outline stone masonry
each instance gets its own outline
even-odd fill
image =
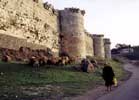
[[[59,34],[58,21],[57,19],[58,15],[51,5],[47,4],[40,3],[40,0],[1,0],[0,3],[0,34],[3,34],[11,36],[20,38],[26,40],[29,44],[32,43],[38,45],[42,45],[48,48],[52,49],[52,51],[59,53]],[[22,45],[15,41],[15,44],[17,44],[17,47],[22,46]],[[3,46],[7,44],[2,44]]]
[[[84,17],[85,11],[77,8],[66,8],[63,10],[56,10],[51,4],[47,3],[47,2],[43,4],[42,0],[0,0],[0,47],[14,49],[18,49],[23,46],[32,48],[33,49],[45,49],[49,48],[50,49],[57,55],[61,53],[68,53],[70,57],[71,56],[82,58],[86,58],[86,56],[98,57],[103,58],[110,58],[110,44],[107,43],[103,41],[103,36],[101,35],[92,35],[88,32],[85,31],[84,24]]]
[[[60,28],[61,34],[63,37],[61,39],[62,44],[61,45],[62,52],[68,52],[71,56],[75,56],[84,58],[86,57],[85,40],[84,23],[83,16],[80,10],[79,9],[71,8],[66,8],[63,10],[59,11],[60,13],[59,12],[60,20]]]
[[[94,45],[93,43],[94,47],[94,53],[95,57],[100,58],[105,58],[105,54],[104,45],[104,40],[103,42],[104,35],[100,35],[94,34],[93,37],[93,41]]]
[[[110,59],[111,59],[111,53],[110,46],[111,44],[110,39],[106,38],[104,38],[104,44],[105,54],[105,58]]]

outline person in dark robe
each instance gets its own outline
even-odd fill
[[[105,82],[105,86],[107,87],[107,91],[111,91],[111,88],[113,84],[114,84],[113,79],[115,76],[114,72],[111,66],[110,65],[106,65],[106,63],[103,69],[103,73],[102,76]]]
[[[81,69],[83,72],[87,72],[87,68],[89,63],[88,63],[87,59],[83,59],[81,62]]]

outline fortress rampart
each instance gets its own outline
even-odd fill
[[[63,52],[67,53],[71,56],[75,56],[81,58],[85,58],[86,56],[90,56],[95,57],[93,56],[104,58],[110,56],[110,44],[106,45],[107,43],[104,45],[103,36],[99,35],[92,35],[88,32],[85,31],[84,24],[84,17],[85,11],[77,8],[66,8],[63,10],[56,10],[51,4],[47,3],[47,2],[43,4],[42,0],[1,0],[0,3],[0,47],[8,48],[13,49],[19,49],[19,47],[24,46],[29,47],[33,49],[46,49],[48,48],[52,50],[57,55],[58,55]],[[109,55],[105,55],[106,52]],[[107,46],[106,47],[104,50],[104,46]]]

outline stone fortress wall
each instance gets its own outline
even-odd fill
[[[36,0],[1,0],[0,3],[0,34],[3,34],[11,36],[16,38],[17,37],[26,40],[29,44],[32,43],[38,45],[42,45],[51,49],[55,52],[59,53],[59,36],[58,19],[58,14],[56,10],[54,10],[52,6],[48,4],[44,4],[44,6],[42,2],[41,3]],[[16,43],[14,43],[18,45],[17,46],[21,44]],[[5,43],[1,45],[4,46]],[[16,40],[15,42],[17,42]]]
[[[49,48],[50,49],[58,55],[63,52],[67,53],[71,56],[75,56],[77,57],[84,58],[87,56],[106,58],[110,58],[110,43],[104,42],[103,38],[105,37],[98,35],[92,35],[89,33],[85,31],[84,24],[84,17],[85,11],[77,8],[66,8],[63,10],[57,10],[51,5],[47,3],[43,4],[42,0],[1,0],[0,3],[0,35],[0,47],[14,49],[19,49],[19,47],[24,46],[29,47],[33,49],[45,49]],[[107,54],[104,53],[109,53]]]

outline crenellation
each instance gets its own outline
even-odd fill
[[[47,2],[46,2],[43,4],[45,9],[50,10],[50,9],[54,9],[54,7],[52,5]]]
[[[38,3],[42,4],[44,2],[41,0],[32,0],[36,3]]]
[[[81,13],[84,17],[85,13],[85,10],[81,10]]]
[[[44,4],[43,2],[43,6],[46,10],[50,11],[51,14],[54,15],[58,16],[58,10],[54,9],[54,6],[53,6],[47,2],[45,2]]]
[[[34,2],[39,3],[39,0],[33,0]]]
[[[111,44],[110,39],[108,38],[104,38],[104,44]]]
[[[86,31],[85,30],[85,34],[90,37],[91,37],[92,34]]]
[[[80,10],[79,8],[75,8],[71,7],[73,8],[65,8],[64,10],[71,13],[76,13],[80,14],[84,16],[85,14],[85,10]]]
[[[104,37],[104,35],[102,34],[93,34],[93,37]]]

